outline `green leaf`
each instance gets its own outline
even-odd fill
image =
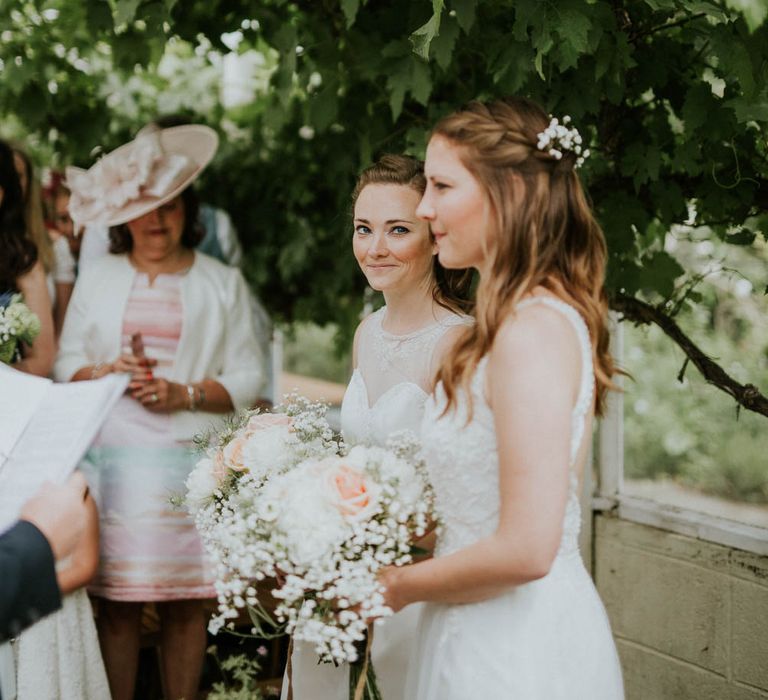
[[[89,29],[89,33],[92,32],[94,36],[102,32],[108,32],[111,34],[114,30],[114,17],[109,3],[102,0],[90,0],[84,4],[84,11],[85,15],[84,20]],[[60,21],[67,21],[69,18],[60,17]],[[68,30],[76,32],[75,27],[71,26]]]
[[[694,2],[685,2],[685,8],[689,14],[706,13],[708,16],[720,21],[727,21],[729,18],[729,14],[723,7],[711,2],[702,0]]]
[[[643,184],[649,181],[654,181],[658,176],[661,163],[661,151],[656,144],[646,145],[635,141],[627,147],[621,162],[622,174],[632,176],[636,192]]]
[[[133,70],[136,65],[146,66],[151,57],[151,47],[143,34],[132,29],[128,30],[115,36],[112,43],[114,58],[119,67],[129,71]]]
[[[322,133],[337,119],[338,109],[337,89],[335,84],[329,84],[312,97],[309,104],[309,118],[310,122],[316,129],[318,133]]]
[[[440,32],[437,37],[433,40],[432,47],[432,51],[438,64],[443,70],[447,70],[450,65],[454,48],[460,32],[459,26],[456,20],[452,17],[448,17],[443,20],[441,24]]]
[[[410,40],[412,44],[414,52],[424,60],[428,60],[429,54],[430,46],[435,37],[439,34],[440,30],[442,13],[444,8],[444,0],[432,0],[433,13],[429,20],[410,35]]]
[[[614,188],[611,192],[603,197],[598,207],[599,221],[604,230],[609,249],[615,255],[635,254],[635,235],[632,230],[643,231],[650,220],[649,214],[639,199],[618,188]]]
[[[349,28],[354,24],[360,5],[360,0],[341,0],[341,4],[342,10],[345,16],[347,28]]]
[[[29,127],[34,128],[41,127],[44,123],[47,106],[47,95],[40,86],[33,82],[27,82],[20,96],[20,106],[19,115]]]
[[[756,238],[756,233],[748,228],[742,228],[740,231],[726,236],[724,240],[728,243],[736,245],[745,246],[752,245]]]
[[[401,114],[406,90],[406,81],[400,76],[397,77],[391,76],[388,83],[390,93],[389,98],[389,104],[392,115],[393,122],[397,120]]]
[[[687,130],[694,131],[706,124],[709,113],[713,106],[714,99],[713,98],[710,85],[707,83],[699,83],[691,86],[686,95],[681,114]]]
[[[738,81],[743,91],[747,97],[753,96],[756,88],[753,63],[748,49],[744,41],[734,41],[734,32],[725,26],[720,26],[713,32],[712,39],[713,49],[720,63],[720,69],[726,73],[726,80],[730,72]]]
[[[753,67],[750,55],[746,47],[742,44],[736,44],[731,46],[729,54],[729,61],[730,65],[736,74],[744,92],[748,97],[755,93],[755,81],[753,71]]]
[[[366,167],[372,163],[372,148],[370,139],[370,135],[368,131],[365,131],[360,134],[358,139],[359,157],[360,163],[362,167]]]
[[[278,31],[274,35],[271,42],[276,49],[284,54],[291,54],[295,55],[295,51],[297,43],[297,36],[296,29],[291,25],[286,23],[282,25]]]
[[[406,152],[423,160],[425,154],[429,133],[428,129],[420,126],[415,126],[408,129],[406,136]]]
[[[591,21],[587,16],[576,10],[568,9],[561,13],[560,20],[557,29],[558,34],[571,46],[576,54],[579,55],[587,51],[588,47],[588,35],[592,25]]]
[[[11,93],[17,95],[21,93],[27,83],[35,78],[35,66],[29,61],[23,61],[21,65],[17,65],[16,62],[9,57],[3,70],[2,75],[3,78],[2,82],[9,88]]]
[[[742,123],[751,121],[768,122],[768,96],[764,94],[757,99],[752,100],[741,97],[734,98],[724,103],[724,105],[734,110],[738,122]]]
[[[676,10],[678,5],[678,0],[644,0],[645,4],[652,8],[652,9],[656,11],[661,10]]]
[[[732,9],[741,13],[744,17],[750,32],[754,32],[765,20],[768,15],[768,2],[765,0],[725,0],[726,5]]]
[[[517,93],[521,88],[532,72],[534,65],[531,45],[527,43],[512,41],[507,43],[495,62],[491,67],[494,83],[498,85],[499,89],[509,94]]]
[[[542,32],[550,33],[546,18],[547,5],[536,0],[518,0],[514,5],[515,15],[515,19],[513,27],[513,37],[519,41],[524,41],[529,39],[529,27],[537,28]]]
[[[685,271],[675,259],[665,251],[658,251],[641,261],[641,277],[643,287],[657,292],[665,298],[671,297],[675,288],[675,280],[681,276]]]
[[[115,26],[132,23],[141,0],[117,0],[115,8],[114,19]]]
[[[432,89],[432,82],[431,73],[428,65],[419,61],[412,61],[411,80],[411,86],[410,91],[414,99],[421,104],[425,106],[427,105]]]
[[[450,5],[453,11],[455,11],[459,26],[468,35],[474,23],[477,0],[451,0]]]

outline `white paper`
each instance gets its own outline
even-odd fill
[[[108,413],[125,390],[129,380],[128,375],[111,374],[99,380],[57,384],[49,382],[43,395],[38,401],[35,409],[5,461],[0,463],[0,532],[13,523],[26,500],[46,481],[63,482],[76,467],[91,444]],[[27,413],[31,402],[19,396],[19,400]],[[30,395],[37,384],[29,382]]]
[[[10,454],[21,435],[37,410],[52,380],[23,373],[13,369],[0,362],[0,468]]]

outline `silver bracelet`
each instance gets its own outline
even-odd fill
[[[186,387],[187,393],[189,400],[189,410],[193,412],[197,411],[197,403],[195,399],[195,389],[193,384],[187,384]]]

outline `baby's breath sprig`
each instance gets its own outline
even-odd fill
[[[237,432],[243,428],[248,422],[252,416],[259,414],[262,410],[258,409],[248,409],[224,416],[219,424],[193,436],[193,443],[196,450],[202,453],[212,449],[219,448],[227,444],[233,439]]]
[[[571,122],[570,116],[566,115],[562,119],[562,124],[557,117],[552,117],[549,125],[544,131],[537,133],[537,149],[544,151],[557,160],[561,160],[565,152],[570,151],[577,156],[574,168],[578,168],[582,166],[586,158],[590,156],[590,149],[582,149],[582,138],[578,130],[574,127],[567,127]]]

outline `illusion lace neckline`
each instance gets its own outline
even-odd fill
[[[439,327],[446,325],[446,321],[452,317],[447,316],[443,319],[437,319],[433,322],[427,324],[407,333],[401,334],[392,333],[384,328],[384,322],[388,308],[384,306],[376,312],[375,316],[380,334],[383,339],[398,342],[402,342],[420,337]]]

